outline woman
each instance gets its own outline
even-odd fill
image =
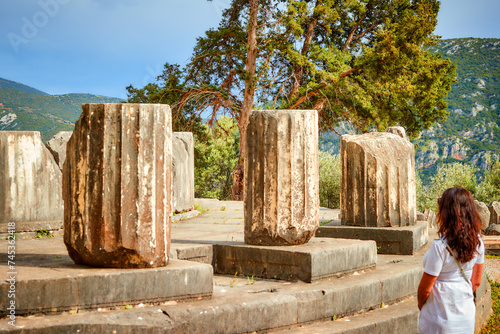
[[[484,245],[480,237],[481,223],[473,198],[469,191],[460,187],[446,189],[438,202],[439,209],[438,218],[438,234],[440,239],[434,241],[424,257],[424,273],[418,288],[418,306],[421,311],[419,319],[419,333],[465,333],[470,334],[474,333],[475,317],[475,307],[473,293],[480,284],[484,259]]]

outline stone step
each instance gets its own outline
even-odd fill
[[[288,329],[272,331],[268,333],[283,334],[365,334],[402,334],[400,333],[409,334],[418,333],[418,322],[419,312],[416,297],[413,296],[403,301],[392,305],[383,305],[379,308],[374,310],[349,317],[342,318],[314,324]]]
[[[9,319],[0,319],[0,332],[14,332],[22,326],[24,332],[60,333],[65,332],[111,332],[115,330],[120,333],[241,333],[268,330],[330,319],[334,316],[341,317],[380,307],[382,303],[391,304],[407,298],[415,293],[422,273],[420,266],[402,263],[378,263],[377,269],[354,273],[340,278],[332,278],[310,283],[255,279],[248,277],[215,275],[212,299],[205,299],[181,302],[170,301],[159,305],[151,305],[143,307],[133,306],[129,309],[106,310],[68,314],[22,317],[16,318],[16,327],[8,326]]]

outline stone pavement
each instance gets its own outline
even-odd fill
[[[162,284],[162,279],[180,282],[197,297],[158,301],[154,300],[131,302],[87,309],[72,309],[52,314],[50,309],[43,315],[39,314],[16,317],[16,327],[8,325],[9,318],[0,319],[0,332],[23,333],[37,332],[46,333],[85,332],[98,333],[236,333],[259,332],[308,333],[417,333],[418,310],[416,306],[415,294],[422,272],[422,258],[430,243],[415,255],[378,255],[376,269],[357,271],[345,276],[325,279],[309,283],[242,276],[237,273],[226,275],[211,274],[212,287],[211,299],[206,292],[208,287],[196,279],[205,275],[214,258],[214,244],[243,243],[243,203],[239,202],[197,199],[196,209],[202,214],[192,218],[193,213],[176,215],[172,225],[172,243],[170,267],[197,267],[195,277],[180,273],[178,277],[165,278],[161,270],[144,281],[144,289],[154,294],[156,290],[148,285]],[[123,296],[127,291],[120,291],[122,283],[112,274],[121,270],[84,267],[75,268],[67,253],[61,236],[37,239],[23,239],[22,235],[16,241],[16,263],[18,274],[42,281],[47,273],[65,275],[68,270],[82,270],[77,275],[103,275],[110,278],[104,285],[94,286],[89,282],[87,294],[93,295],[118,293]],[[76,291],[59,291],[55,289],[49,294],[41,290],[31,290],[32,295],[25,298],[71,298]],[[7,240],[1,240],[0,281],[8,279],[6,263]],[[483,306],[482,319],[486,318],[491,307],[487,285],[483,283],[480,294],[486,297],[480,301],[479,310]],[[320,209],[320,221],[324,223],[338,218],[339,210]],[[151,269],[138,269],[133,271],[153,273]],[[128,280],[122,284],[132,284]],[[205,262],[198,264],[190,261]]]

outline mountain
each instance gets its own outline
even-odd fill
[[[487,168],[487,156],[500,157],[500,39],[463,38],[443,40],[433,47],[429,51],[439,53],[457,65],[457,83],[453,85],[447,98],[449,114],[445,122],[434,125],[427,130],[422,131],[419,138],[414,141],[417,147],[415,153],[416,165],[424,179],[433,174],[440,163],[445,163],[462,161],[480,169]]]
[[[16,82],[1,78],[0,79],[0,88],[10,89],[15,90],[21,91],[27,93],[42,95],[50,95],[46,93],[29,86]]]
[[[108,97],[88,94],[77,94],[49,95],[30,87],[15,82],[0,78],[0,131],[40,131],[43,142],[48,140],[60,131],[70,131],[74,129],[74,124],[81,114],[81,104],[86,103],[118,103],[122,101],[117,98]]]
[[[431,47],[429,51],[442,54],[443,58],[449,58],[457,67],[457,83],[454,84],[447,98],[449,114],[445,122],[434,124],[431,128],[422,131],[419,137],[413,141],[416,147],[415,154],[416,166],[425,184],[442,163],[463,162],[484,170],[487,166],[487,156],[500,157],[500,39],[461,38],[441,40],[437,45]],[[340,140],[337,134],[332,132],[320,135],[320,149],[336,153],[340,151]],[[336,129],[339,134],[355,133],[347,124],[343,124]]]

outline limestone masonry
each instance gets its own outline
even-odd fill
[[[245,243],[255,245],[292,245],[306,243],[314,234],[318,227],[319,221],[318,128],[318,119],[317,112],[313,110],[294,111],[280,110],[278,111],[254,111],[250,116],[250,122],[247,129],[247,153],[245,159]]]
[[[171,113],[169,105],[147,104],[84,104],[82,113],[67,147],[67,156],[63,171],[64,225],[64,241],[71,257],[75,263],[101,267],[155,267],[167,265],[167,256],[170,246],[170,215],[172,208],[172,146]]]

